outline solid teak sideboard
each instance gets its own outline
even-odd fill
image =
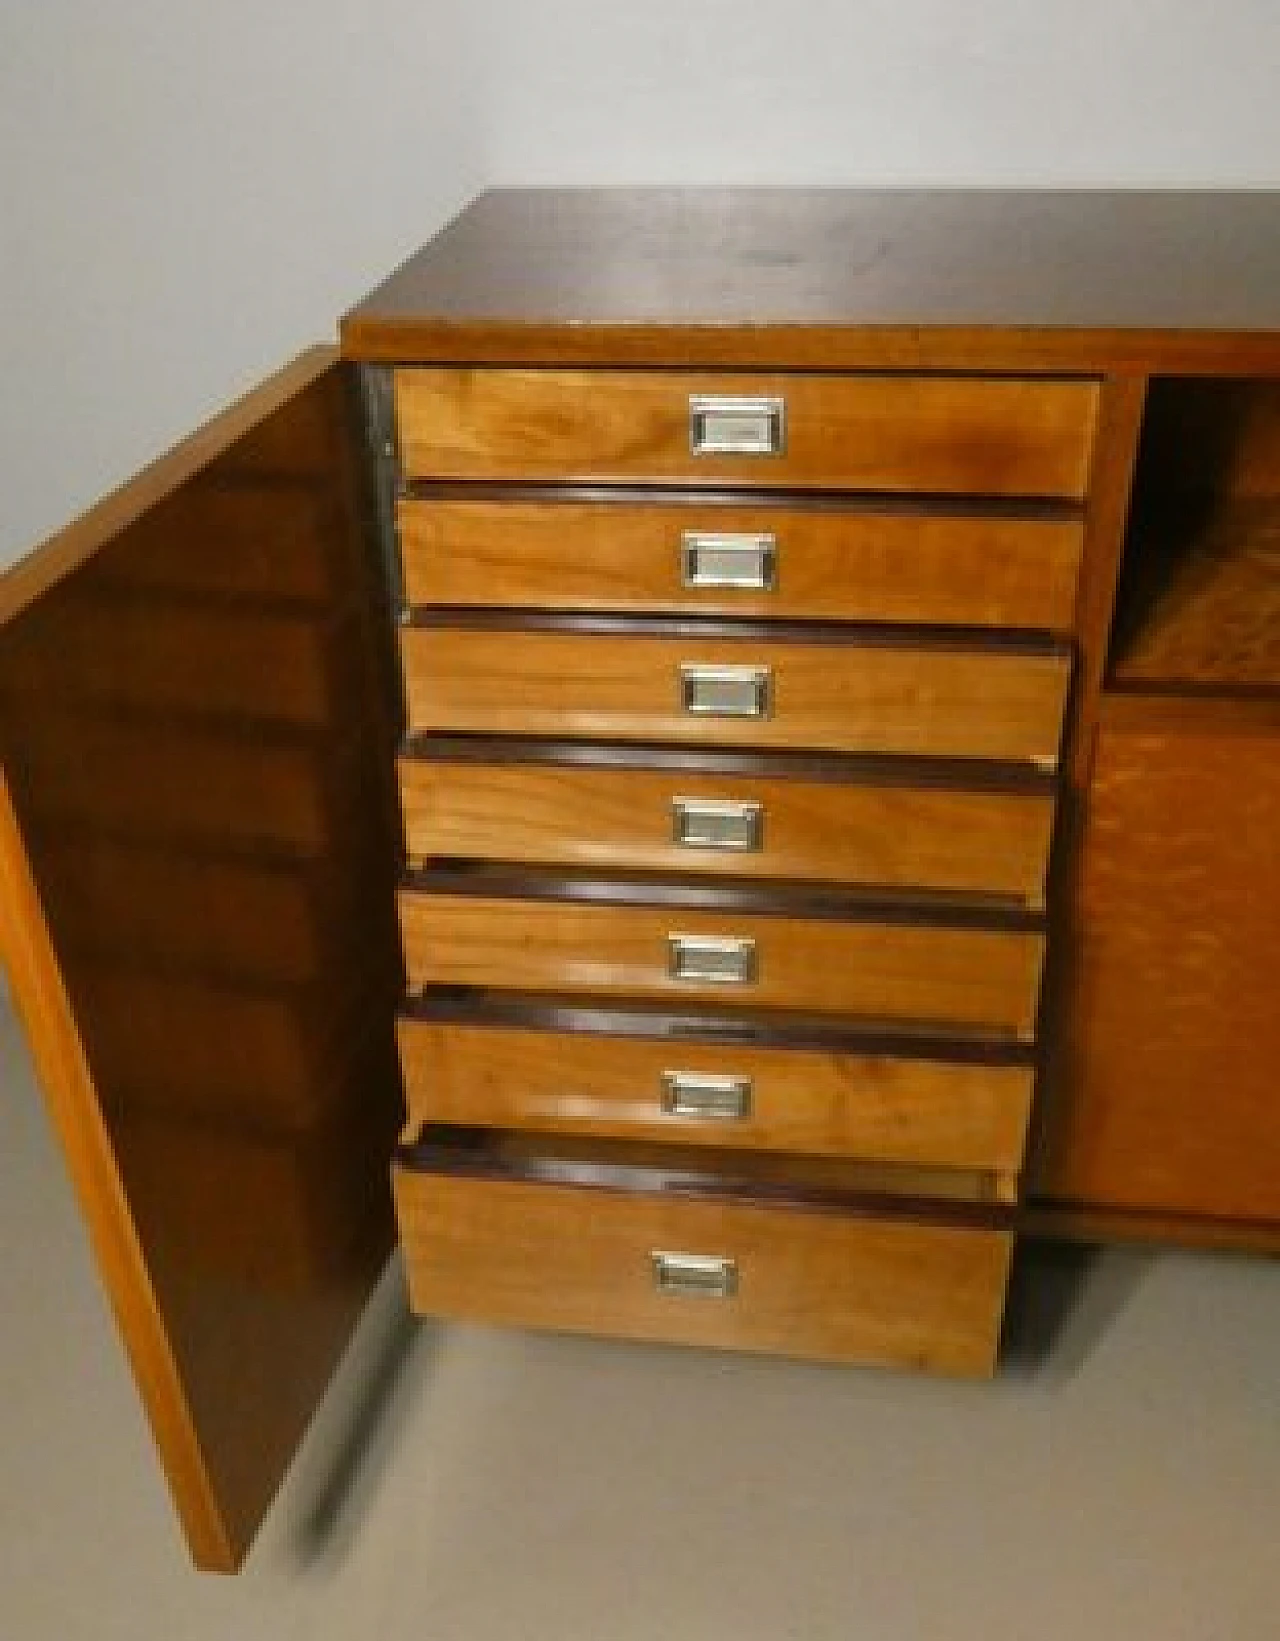
[[[412,1305],[426,1314],[967,1374],[993,1371],[1015,1238],[1026,1234],[1269,1250],[1280,1247],[1280,1033],[1272,993],[1280,946],[1280,205],[1275,196],[581,190],[488,193],[342,321],[341,351],[314,349],[0,580],[0,936],[12,985],[194,1557],[210,1569],[238,1565],[399,1231]]]

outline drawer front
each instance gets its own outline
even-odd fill
[[[939,927],[911,924],[833,922],[699,910],[507,899],[404,890],[400,898],[401,924],[410,982],[416,988],[432,985],[706,1000],[976,1027],[1024,1037],[1033,1035],[1044,939],[1038,932]]]
[[[572,372],[549,370],[408,369],[395,372],[395,406],[403,471],[411,478],[594,481],[642,481],[1082,498],[1087,489],[1099,390],[1091,381],[904,375],[703,376],[669,372]]]
[[[972,1064],[841,1052],[647,1040],[404,1019],[397,1030],[410,1117],[425,1122],[647,1139],[699,1146],[750,1148],[1014,1173],[1020,1169],[1034,1074],[1028,1066]]]
[[[1043,898],[1054,803],[1051,794],[1021,795],[920,786],[844,784],[650,770],[608,770],[548,765],[482,764],[405,758],[400,763],[400,782],[409,854],[420,857],[491,858],[554,865],[821,881],[1013,895],[1038,904]]]
[[[649,740],[767,748],[803,748],[1035,761],[1049,766],[1058,757],[1070,664],[1065,650],[885,643],[801,643],[749,638],[740,639],[464,630],[421,626],[401,630],[410,729],[600,739]]]
[[[709,1201],[683,1200],[544,1183],[460,1178],[395,1169],[395,1195],[412,1305],[417,1312],[482,1322],[787,1354],[793,1356],[986,1376],[993,1370],[1013,1238],[1004,1231]]]
[[[399,505],[398,521],[407,599],[411,604],[707,613],[755,617],[921,623],[1069,631],[1084,530],[1079,522],[779,507],[405,499]]]

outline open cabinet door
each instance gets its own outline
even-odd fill
[[[392,773],[398,714],[385,595],[365,505],[354,386],[329,348],[307,354],[0,579],[0,950],[186,1535],[198,1566],[231,1571],[240,1563],[385,1261],[393,1239],[387,1165],[400,1108],[392,1016],[401,981],[392,889],[400,852]]]

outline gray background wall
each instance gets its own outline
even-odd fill
[[[190,1575],[14,1025],[0,1016],[0,1633],[27,1641],[394,1636],[484,1638],[910,1641],[1035,1633],[1046,1641],[1270,1641],[1280,1597],[1273,1524],[1280,1479],[1280,1274],[1260,1261],[1113,1255],[1090,1268],[1053,1346],[988,1389],[466,1329],[402,1332],[395,1272],[243,1579],[231,1585]],[[304,344],[331,335],[336,314],[484,182],[531,180],[922,181],[1276,186],[1280,14],[1268,0],[1207,9],[1193,0],[990,0],[964,7],[947,0],[658,0],[630,9],[587,0],[471,0],[469,7],[345,0],[177,7],[154,0],[43,0],[0,16],[0,563],[13,558]],[[351,1420],[381,1410],[351,1446]]]

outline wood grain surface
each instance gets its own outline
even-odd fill
[[[410,1120],[588,1135],[646,1138],[674,1143],[816,1153],[889,1162],[1019,1172],[1034,1076],[1027,1066],[987,1066],[882,1055],[655,1041],[438,1023],[403,1017],[397,1026]],[[693,1116],[664,1108],[665,1075],[744,1079],[750,1084],[743,1117]]]
[[[758,368],[829,371],[851,368],[1280,374],[1280,309],[1274,272],[1280,263],[1280,218],[1275,193],[747,188],[514,188],[486,193],[343,320],[341,341],[348,356],[390,362]]]
[[[1070,668],[1067,653],[961,644],[872,640],[837,646],[759,639],[673,638],[405,627],[401,633],[410,729],[661,741],[745,747],[911,753],[1054,762],[1058,756]],[[684,666],[768,666],[773,673],[772,713],[756,719],[691,715],[681,707],[680,668]]]
[[[466,1178],[396,1168],[395,1189],[412,1304],[419,1313],[518,1326],[622,1336],[982,1376],[994,1366],[1012,1239],[1006,1232],[716,1202],[649,1197],[640,1193]],[[733,1260],[738,1291],[727,1299],[658,1291],[653,1280],[653,1253],[664,1250]]]
[[[401,465],[409,478],[645,481],[925,493],[1082,498],[1087,487],[1098,398],[1096,383],[991,377],[883,375],[683,375],[679,373],[483,370],[454,368],[395,372],[396,421]],[[721,455],[691,451],[690,401],[697,396],[778,397],[785,402],[785,444],[775,455]]]
[[[226,1571],[240,1563],[385,1260],[393,1231],[384,1171],[399,1113],[393,1015],[400,982],[392,886],[398,857],[388,623],[375,555],[365,533],[346,370],[323,351],[299,362],[0,580],[0,762],[11,805],[1,926],[5,962],[196,1563]]]
[[[1050,1095],[1035,1182],[1036,1193],[1056,1204],[1259,1221],[1280,1220],[1280,1128],[1277,1124],[1275,1068],[1280,1045],[1274,978],[1280,966],[1280,725],[1273,703],[1252,713],[1237,703],[1133,699],[1117,700],[1104,717],[1069,922],[1063,925],[1068,967],[1057,1003],[1063,1020],[1048,1059]]]
[[[635,769],[617,771],[530,765],[449,763],[402,756],[399,769],[408,853],[413,857],[491,858],[575,867],[710,873],[741,877],[784,878],[1010,895],[1038,903],[1043,899],[1054,810],[1053,796],[964,791],[945,787],[826,783]],[[759,847],[743,851],[676,843],[672,803],[684,801],[759,805]]]
[[[1029,1037],[1034,1031],[1044,940],[1039,933],[867,922],[862,924],[691,910],[684,907],[608,906],[474,897],[406,890],[399,895],[402,932],[411,986],[451,985],[622,996],[681,998],[968,1026]],[[669,970],[670,934],[751,939],[756,943],[757,977],[742,985],[674,979]]]
[[[1075,520],[904,510],[843,508],[831,502],[820,508],[686,500],[649,503],[464,499],[403,498],[397,511],[407,599],[410,603],[705,613],[749,616],[1070,630],[1083,527]],[[773,586],[767,589],[686,586],[682,573],[682,541],[687,532],[771,536],[775,542]]]

